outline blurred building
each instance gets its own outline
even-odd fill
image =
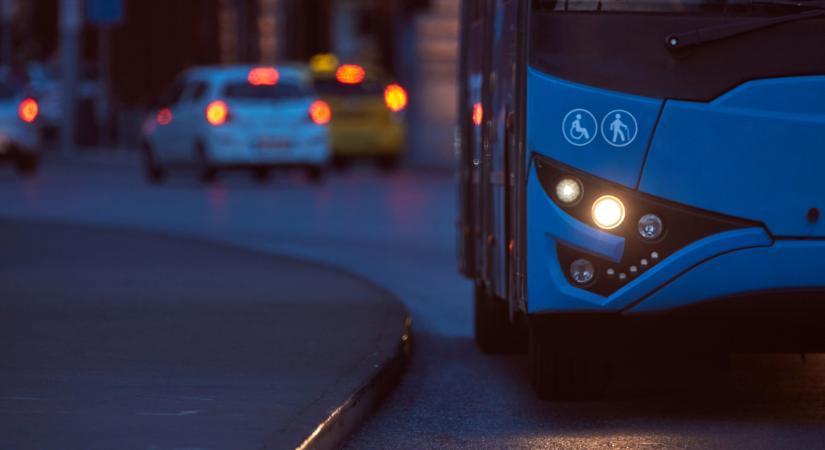
[[[422,164],[440,166],[453,165],[456,159],[453,143],[457,109],[457,72],[460,0],[432,0],[429,8],[412,18],[415,38],[412,57],[415,81],[415,96],[413,100],[414,127],[420,131],[411,135],[411,145],[414,150],[413,159]]]

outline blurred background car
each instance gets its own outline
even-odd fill
[[[312,62],[315,89],[330,106],[333,112],[333,118],[331,122],[331,138],[334,164],[340,167],[348,165],[353,159],[372,159],[385,169],[391,169],[397,166],[404,153],[407,129],[405,112],[408,103],[407,92],[403,87],[382,74],[378,69],[369,69],[357,64],[339,64],[333,55],[317,55]]]
[[[0,85],[0,160],[12,161],[21,174],[31,174],[37,171],[40,158],[40,142],[37,124],[39,115],[39,106],[38,101],[4,80]]]
[[[330,157],[328,125],[331,119],[330,107],[318,97],[312,87],[308,69],[299,64],[285,64],[275,67],[258,67],[244,65],[194,68],[181,75],[166,91],[144,124],[143,152],[146,174],[151,181],[160,181],[169,167],[177,165],[194,165],[203,181],[213,181],[220,170],[232,168],[250,169],[258,180],[265,180],[273,167],[290,167],[304,169],[311,180],[319,180]]]

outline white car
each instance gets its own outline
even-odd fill
[[[276,67],[227,66],[194,68],[181,75],[162,97],[159,105],[145,121],[143,131],[143,146],[146,174],[151,181],[161,181],[170,166],[194,165],[203,181],[212,181],[220,170],[231,168],[251,169],[257,178],[264,180],[273,167],[292,167],[304,169],[312,180],[319,180],[330,158],[329,127],[331,112],[329,106],[318,98],[313,90],[308,70],[301,65],[283,65]]]
[[[39,104],[35,99],[24,95],[7,84],[0,82],[0,159],[14,162],[18,171],[22,174],[31,174],[35,172],[38,166],[40,158],[40,146],[39,133],[36,122],[39,116]]]

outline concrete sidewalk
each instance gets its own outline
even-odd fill
[[[392,295],[357,277],[324,266],[208,243],[141,233],[44,223],[4,222],[0,224],[0,449],[234,449],[320,447],[338,444],[338,439],[352,429],[391,380],[406,355],[408,324],[404,308]]]

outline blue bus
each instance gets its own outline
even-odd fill
[[[458,144],[460,148],[458,246],[460,272],[475,284],[475,341],[485,354],[528,349],[531,381],[539,397],[547,399],[596,395],[609,386],[612,356],[618,351],[726,353],[732,351],[825,352],[825,97],[825,2],[814,0],[467,0],[462,2]]]

